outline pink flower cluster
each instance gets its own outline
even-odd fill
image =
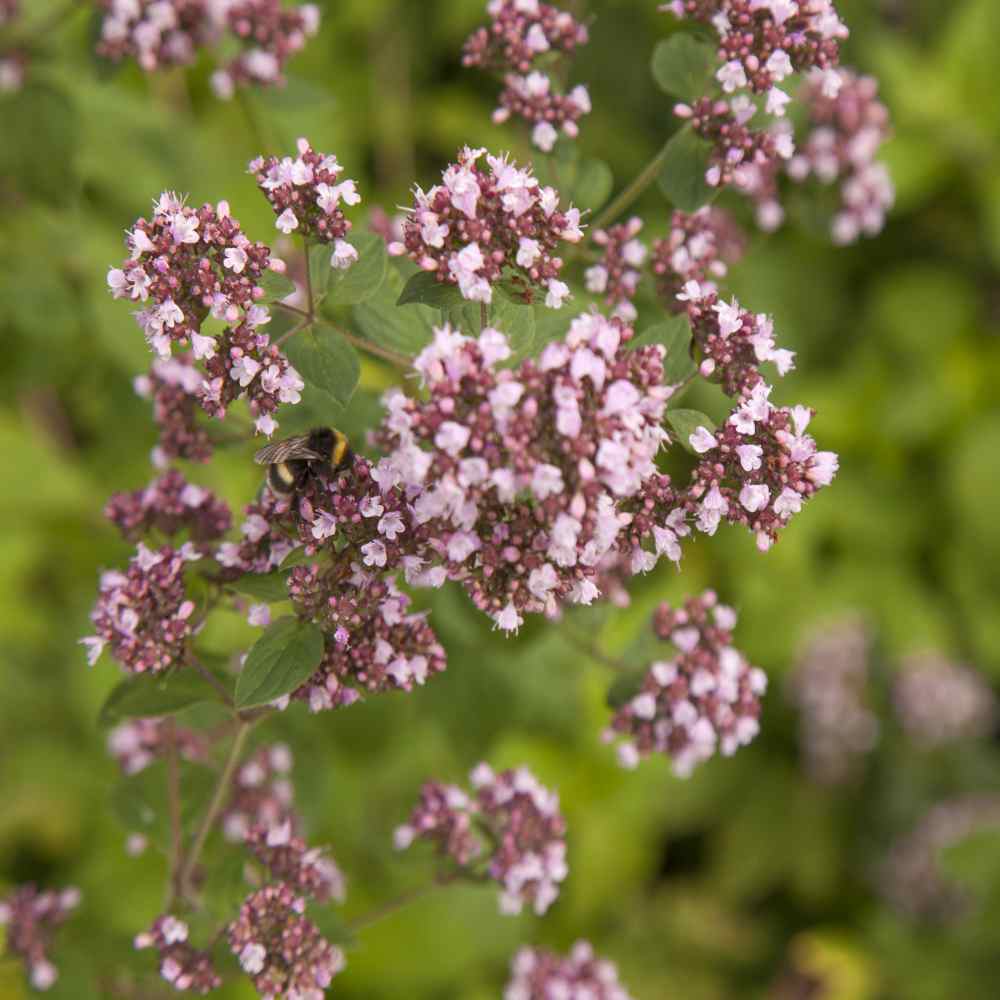
[[[58,971],[48,956],[57,928],[67,920],[69,915],[79,904],[81,896],[77,888],[69,888],[59,891],[39,891],[33,884],[27,884],[15,888],[8,896],[0,899],[0,927],[6,928],[6,951],[23,961],[32,987],[41,991],[48,990],[58,978]]]
[[[569,139],[578,136],[577,120],[592,109],[587,88],[579,84],[566,95],[558,91],[552,76],[534,66],[539,57],[555,52],[568,55],[589,39],[587,29],[568,12],[535,0],[493,0],[487,7],[492,19],[490,26],[478,29],[466,42],[463,55],[463,65],[497,70],[503,74],[504,84],[493,120],[498,124],[507,121],[512,115],[523,119],[532,126],[532,142],[545,152],[550,152],[556,143],[560,129]]]
[[[335,156],[316,153],[305,138],[299,138],[297,158],[258,157],[250,163],[249,169],[277,216],[276,228],[287,235],[297,231],[306,238],[333,245],[331,267],[344,270],[358,259],[357,250],[345,239],[353,225],[344,215],[341,205],[354,206],[361,201],[353,179],[338,180],[343,170]]]
[[[209,314],[232,325],[241,321],[254,328],[269,321],[268,313],[255,303],[265,294],[258,281],[269,267],[281,265],[272,261],[269,248],[246,237],[224,201],[215,208],[207,204],[195,211],[173,192],[164,192],[154,204],[153,220],[139,219],[127,237],[131,255],[121,268],[111,268],[107,280],[114,297],[150,304],[135,315],[152,349],[162,358],[170,358],[172,345],[191,346],[197,358],[209,357],[217,351],[214,339],[200,334],[202,323]]]
[[[189,928],[185,922],[169,914],[164,914],[157,918],[150,930],[135,936],[134,945],[137,950],[152,948],[158,951],[161,977],[179,991],[192,992],[204,995],[220,987],[223,981],[215,969],[209,952],[196,949],[188,942]]]
[[[417,839],[427,839],[460,868],[467,868],[478,858],[488,856],[485,875],[500,885],[500,910],[506,914],[519,914],[528,903],[538,915],[544,914],[558,895],[559,885],[567,876],[565,826],[557,795],[540,784],[525,767],[496,774],[486,763],[479,763],[469,777],[474,790],[471,796],[456,786],[430,782],[423,786],[420,801],[407,823],[397,829],[394,838],[397,849],[406,849]]]
[[[759,368],[764,363],[772,363],[781,377],[794,368],[794,352],[776,347],[772,320],[764,314],[752,314],[734,299],[727,304],[710,286],[703,286],[696,281],[688,281],[676,298],[686,304],[694,347],[700,359],[699,373],[702,377],[718,383],[727,395],[746,399],[764,383]]]
[[[107,740],[108,751],[116,760],[125,775],[139,773],[167,752],[169,736],[163,718],[135,718],[122,723],[111,730]],[[209,743],[205,735],[195,730],[176,726],[172,736],[173,745],[182,758],[189,761],[203,761],[207,759]]]
[[[223,23],[230,36],[238,40],[243,47],[240,53],[212,76],[212,86],[217,96],[225,100],[231,98],[236,87],[254,84],[281,85],[285,82],[283,72],[288,59],[304,47],[307,39],[318,33],[320,21],[320,6],[311,3],[285,7],[282,0],[211,0],[210,7],[217,21]]]
[[[831,627],[811,639],[791,678],[790,695],[800,714],[799,740],[806,770],[814,780],[827,785],[841,784],[857,776],[862,759],[878,743],[879,723],[868,702],[868,661],[869,635],[860,621],[850,619]]]
[[[230,530],[232,516],[227,504],[205,488],[188,482],[179,470],[171,469],[143,489],[130,493],[114,493],[104,509],[104,516],[119,528],[126,540],[135,541],[153,529],[169,537],[186,530],[194,543],[204,543],[217,539]]]
[[[760,699],[767,687],[766,675],[730,644],[737,617],[733,609],[719,603],[714,592],[708,591],[688,601],[678,610],[663,602],[654,614],[653,625],[656,635],[676,649],[674,657],[652,663],[638,693],[617,711],[603,737],[608,741],[624,736],[618,747],[619,762],[625,767],[634,768],[643,757],[657,751],[671,757],[674,773],[687,778],[698,764],[710,758],[718,750],[728,757],[753,740],[759,731]]]
[[[480,28],[466,40],[463,56],[463,65],[502,70],[510,69],[523,74],[527,74],[540,54],[554,51],[569,55],[579,46],[588,43],[588,32],[586,26],[579,22],[568,12],[538,0],[489,0],[487,10],[492,20],[489,26]]]
[[[509,281],[513,291],[530,303],[536,290],[545,289],[545,305],[558,309],[569,296],[569,287],[557,278],[564,262],[556,255],[560,241],[579,242],[583,236],[578,208],[559,209],[559,194],[552,187],[542,187],[529,169],[520,169],[506,157],[490,156],[485,149],[465,148],[443,174],[443,182],[426,192],[416,187],[414,209],[405,221],[403,241],[389,244],[389,252],[395,256],[408,255],[424,270],[433,273],[439,282],[456,286],[465,299],[489,303],[500,280]],[[489,169],[484,169],[479,162],[485,154]]]
[[[153,400],[153,418],[159,429],[159,441],[152,454],[153,465],[163,469],[173,458],[205,463],[210,460],[213,449],[206,429],[198,424],[196,414],[201,407],[199,395],[204,377],[188,354],[179,357],[153,361],[149,375],[137,376],[133,384],[138,396]]]
[[[909,656],[893,679],[892,696],[895,713],[908,737],[927,748],[960,741],[986,737],[995,729],[997,718],[997,703],[991,687],[977,671],[954,663],[937,653],[926,653]]]
[[[804,502],[833,480],[838,468],[838,458],[834,452],[819,451],[813,438],[805,432],[814,412],[806,407],[774,407],[767,398],[772,388],[762,381],[739,404],[720,429],[713,432],[701,425],[690,437],[690,445],[700,456],[685,498],[699,530],[713,535],[722,519],[747,527],[755,536],[759,550],[767,551],[794,514],[800,511]]]
[[[420,555],[429,532],[417,523],[409,496],[381,469],[373,469],[365,458],[355,457],[353,466],[330,479],[314,476],[292,502],[265,494],[260,503],[249,507],[243,543],[225,543],[217,558],[230,572],[268,572],[298,545],[317,561],[294,569],[289,577],[289,594],[299,615],[320,625],[327,637],[325,656],[315,674],[292,696],[307,701],[312,712],[352,704],[364,693],[412,689],[446,668],[445,652],[423,614],[409,612],[410,599],[397,586],[395,577],[404,572],[407,581],[418,585],[441,584],[445,576],[424,571]]]
[[[795,151],[790,129],[752,129],[748,124],[756,112],[756,107],[748,98],[740,96],[730,99],[702,97],[692,105],[681,103],[675,105],[674,112],[677,117],[689,122],[695,134],[708,141],[712,147],[704,181],[711,187],[716,188],[732,184],[739,189],[749,189],[757,180],[759,174],[773,169],[778,160],[789,160]]]
[[[322,1000],[334,976],[345,967],[343,952],[329,943],[305,915],[306,901],[289,885],[278,883],[265,886],[249,895],[241,906],[238,917],[226,928],[230,947],[261,997],[270,1000],[286,997],[298,1000]]]
[[[192,633],[191,617],[195,609],[195,603],[187,597],[184,584],[184,569],[187,562],[201,559],[201,554],[188,542],[178,550],[166,544],[155,552],[140,542],[127,572],[107,571],[101,575],[99,597],[90,616],[97,634],[79,640],[87,647],[88,661],[93,664],[108,644],[114,657],[130,673],[160,673],[182,658],[187,640]]]
[[[722,64],[715,76],[725,93],[748,91],[767,95],[766,109],[769,114],[782,115],[791,97],[777,85],[793,74],[812,69],[819,71],[825,93],[835,98],[840,81],[834,69],[839,57],[839,43],[848,36],[848,30],[838,16],[832,0],[675,0],[660,7],[680,18],[688,18],[712,25],[720,36],[718,56]]]
[[[98,55],[116,62],[133,57],[144,71],[153,72],[162,67],[193,64],[200,48],[212,46],[221,50],[235,46],[238,50],[235,56],[211,76],[215,94],[224,100],[232,97],[236,87],[251,84],[276,85],[284,83],[283,70],[289,58],[304,47],[306,39],[319,31],[320,10],[314,3],[285,8],[281,0],[98,0],[104,12],[97,48]]]
[[[13,21],[20,13],[20,0],[0,0],[0,26],[5,26]]]
[[[787,173],[793,180],[801,182],[811,175],[826,185],[839,180],[841,205],[832,222],[832,237],[840,245],[852,243],[861,235],[873,236],[882,230],[887,212],[894,202],[895,193],[887,168],[875,159],[880,147],[889,136],[889,112],[878,99],[878,82],[871,76],[860,76],[845,69],[837,72],[841,82],[836,96],[831,96],[815,78],[807,80],[802,96],[809,115],[810,132],[786,166]]]
[[[346,894],[345,878],[336,863],[319,848],[308,848],[303,839],[292,834],[292,819],[286,819],[282,824],[269,827],[257,826],[248,831],[245,840],[247,848],[268,871],[272,880],[286,884],[295,891],[320,903],[332,901],[342,902]]]
[[[276,345],[271,343],[268,335],[258,330],[251,316],[236,326],[225,330],[218,341],[213,341],[211,352],[205,355],[206,377],[198,390],[202,407],[213,417],[223,419],[230,404],[239,397],[246,397],[251,415],[255,418],[255,430],[270,437],[279,426],[273,415],[280,405],[300,403],[304,382]]]
[[[601,229],[593,231],[592,240],[602,251],[601,261],[585,270],[585,280],[588,291],[605,296],[606,305],[614,307],[612,315],[630,323],[636,319],[637,313],[632,302],[641,278],[641,269],[647,257],[648,249],[637,237],[643,226],[642,219],[633,216],[627,222],[615,225],[606,230]]]
[[[297,826],[297,816],[294,810],[294,789],[289,776],[293,763],[291,751],[283,743],[260,748],[237,770],[232,783],[229,799],[222,812],[220,822],[225,838],[234,843],[242,843],[253,829],[261,829],[267,832],[281,828],[291,820],[291,831]]]
[[[515,370],[496,367],[512,353],[503,333],[489,327],[474,341],[444,326],[414,362],[429,392],[424,402],[391,390],[385,401],[387,415],[377,439],[388,453],[376,469],[383,490],[400,483],[414,496],[413,517],[429,538],[422,554],[434,563],[428,575],[412,582],[439,585],[447,578],[460,581],[478,607],[505,631],[516,631],[524,613],[557,614],[563,602],[590,604],[599,595],[593,580],[601,563],[633,519],[620,508],[656,478],[655,457],[665,437],[661,424],[670,389],[662,384],[662,347],[654,346],[627,351],[631,330],[594,312],[574,319],[564,340],[551,343],[537,361],[527,360]]]
[[[735,221],[724,209],[706,206],[693,213],[673,211],[668,237],[654,241],[652,252],[652,268],[661,300],[671,312],[685,312],[686,304],[677,298],[688,281],[695,281],[705,293],[718,292],[714,279],[726,277],[728,264],[736,262],[744,254],[745,238]]]
[[[589,942],[578,941],[566,957],[537,948],[522,948],[513,959],[511,966],[511,977],[504,991],[503,1000],[554,1000],[559,997],[568,1000],[631,1000],[630,996],[619,980],[615,964],[596,956]]]

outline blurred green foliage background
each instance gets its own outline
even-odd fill
[[[857,782],[827,790],[804,774],[785,679],[813,631],[856,613],[873,628],[885,671],[914,649],[938,648],[1000,682],[1000,338],[1000,118],[996,97],[997,0],[838,0],[852,33],[844,61],[879,76],[896,132],[886,151],[899,201],[882,236],[843,250],[829,246],[824,223],[804,213],[773,237],[755,236],[730,285],[747,307],[773,313],[781,343],[798,351],[799,368],[777,387],[777,400],[816,406],[815,437],[841,455],[841,473],[764,557],[747,534],[730,529],[688,547],[680,575],[668,566],[634,584],[632,606],[592,622],[609,653],[622,653],[646,630],[652,607],[712,586],[741,612],[736,643],[772,677],[759,740],[732,759],[716,759],[680,783],[661,759],[624,773],[600,739],[610,671],[587,660],[552,627],[535,624],[514,641],[499,640],[456,591],[434,597],[434,622],[450,653],[449,671],[424,689],[308,719],[297,709],[267,727],[293,744],[298,798],[314,842],[329,843],[349,879],[348,918],[429,877],[429,858],[393,855],[390,838],[426,776],[458,781],[481,758],[499,766],[526,763],[560,791],[569,823],[570,880],[547,918],[501,918],[489,889],[445,889],[363,932],[332,992],[341,998],[497,998],[513,951],[524,942],[564,948],[582,936],[619,964],[623,980],[639,1000],[818,997],[834,1000],[985,998],[1000,995],[996,849],[976,851],[971,879],[982,890],[963,920],[931,928],[896,915],[874,892],[873,872],[891,845],[942,796],[1000,791],[996,741],[924,754],[887,735]],[[489,123],[495,83],[460,67],[461,41],[485,17],[480,0],[329,0],[321,33],[293,63],[288,91],[219,104],[208,90],[209,66],[147,79],[132,66],[109,75],[92,61],[85,16],[45,40],[24,92],[0,98],[0,452],[4,461],[0,542],[0,887],[27,880],[82,886],[84,909],[64,930],[54,956],[63,973],[53,997],[117,996],[110,984],[150,972],[149,953],[133,955],[129,941],[159,912],[164,864],[155,851],[131,860],[107,800],[117,777],[96,712],[118,675],[108,659],[89,671],[76,640],[86,632],[99,568],[122,564],[130,552],[100,516],[109,492],[145,484],[155,429],[130,384],[149,359],[127,307],[106,294],[105,269],[123,259],[123,232],[163,188],[189,192],[194,202],[226,198],[252,238],[273,239],[273,217],[244,168],[263,143],[288,150],[298,134],[338,156],[371,205],[404,203],[413,180],[427,186],[463,143],[527,153],[522,139]],[[620,190],[673,130],[669,102],[649,78],[648,56],[672,24],[651,2],[592,0],[592,42],[578,57],[573,78],[589,83],[596,111],[582,124],[581,148],[610,162]],[[245,447],[190,473],[241,507],[259,483]],[[360,434],[387,373],[366,363],[362,391],[342,422]],[[667,206],[653,188],[639,206],[649,237],[666,230]],[[0,999],[23,997],[19,966],[0,960]],[[251,631],[235,617],[212,637],[223,650],[250,639]],[[223,991],[228,998],[252,996],[246,983]],[[30,19],[56,6],[29,2]]]

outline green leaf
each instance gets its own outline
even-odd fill
[[[711,152],[711,145],[696,135],[690,127],[686,126],[674,135],[667,144],[664,161],[658,179],[658,184],[663,192],[676,208],[686,212],[693,212],[710,202],[717,193],[717,189],[708,185],[705,178]]]
[[[100,710],[98,720],[101,726],[112,726],[128,718],[165,716],[196,703],[219,700],[219,693],[196,672],[189,668],[183,668],[167,677],[141,675],[124,680],[110,692]]]
[[[614,180],[611,168],[604,161],[597,159],[585,159],[577,169],[577,175],[572,188],[572,200],[575,205],[595,212],[605,204],[612,192]]]
[[[662,344],[666,349],[664,361],[664,380],[667,385],[679,385],[698,370],[690,354],[691,332],[687,318],[681,314],[647,329],[632,341],[630,347],[634,348],[655,344]]]
[[[680,32],[659,42],[654,50],[651,67],[654,79],[663,91],[687,102],[692,102],[710,92],[713,67],[716,61],[716,51],[711,45],[691,34]]]
[[[434,324],[438,322],[437,312],[425,306],[412,305],[405,309],[397,308],[397,301],[404,286],[404,280],[399,268],[410,266],[408,262],[395,261],[388,267],[383,284],[371,298],[353,309],[352,315],[357,328],[370,342],[406,355],[415,355],[432,340]]]
[[[493,301],[487,308],[489,326],[496,328],[507,336],[514,357],[523,356],[530,352],[535,330],[535,315],[534,308],[522,302],[515,302],[495,289]],[[462,306],[446,310],[445,315],[448,321],[468,336],[478,337],[481,326],[481,311],[479,302],[465,302]]]
[[[668,423],[674,432],[679,444],[689,453],[696,454],[689,441],[690,435],[696,431],[698,427],[704,427],[710,431],[714,431],[715,423],[705,414],[695,410],[680,408],[668,411],[666,418]]]
[[[456,285],[437,281],[434,273],[421,270],[412,275],[405,285],[397,301],[398,306],[413,304],[420,304],[439,309],[447,309],[462,305],[465,301]]]
[[[246,574],[227,585],[233,589],[266,602],[271,603],[288,599],[287,582],[289,573],[279,571],[265,574]]]
[[[314,672],[322,659],[324,646],[323,632],[312,623],[303,623],[292,617],[284,617],[271,625],[250,651],[236,685],[236,706],[243,709],[267,704],[301,686]]]
[[[332,247],[324,242],[309,245],[308,252],[308,260],[309,272],[314,308],[318,306],[326,298],[331,282],[333,271],[331,264]]]
[[[75,196],[77,188],[75,165],[81,117],[70,98],[62,91],[44,83],[31,82],[14,95],[5,96],[0,102],[0,176],[4,177],[6,186],[11,184],[22,193],[55,204],[64,205]]]
[[[980,830],[941,851],[940,860],[943,869],[949,876],[970,887],[997,887],[1000,883],[1000,830],[994,827]]]
[[[383,239],[374,233],[351,234],[347,241],[357,249],[360,258],[347,270],[338,270],[329,266],[329,255],[327,263],[332,275],[327,301],[328,305],[343,306],[360,304],[377,293],[385,279],[388,263],[388,257]]]
[[[265,292],[265,301],[270,302],[282,300],[293,293],[296,289],[295,284],[286,275],[277,273],[269,269],[264,272],[258,282]]]
[[[338,331],[322,323],[317,323],[311,328],[302,331],[286,342],[285,351],[291,362],[305,381],[327,393],[342,408],[346,408],[360,379],[360,362],[356,351]]]

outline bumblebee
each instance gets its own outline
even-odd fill
[[[341,431],[328,427],[313,428],[309,433],[288,438],[268,445],[257,452],[254,457],[255,463],[268,466],[267,481],[273,491],[279,495],[288,496],[301,489],[313,475],[331,475],[349,466],[354,457],[347,438]]]

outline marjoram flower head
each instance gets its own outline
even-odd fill
[[[655,612],[652,625],[657,636],[674,647],[675,656],[653,662],[637,694],[617,711],[604,735],[607,741],[624,736],[618,747],[619,762],[626,767],[636,767],[641,758],[655,752],[670,756],[675,774],[687,778],[698,764],[712,757],[717,749],[726,757],[753,740],[759,731],[760,699],[768,687],[765,672],[750,665],[745,656],[730,644],[737,613],[730,607],[720,604],[711,590],[676,609],[663,602]]]
[[[417,839],[429,840],[452,865],[468,876],[485,875],[501,887],[499,903],[502,914],[519,914],[527,903],[539,915],[544,914],[559,894],[559,884],[567,877],[565,827],[557,794],[541,785],[526,767],[497,773],[483,762],[471,771],[472,795],[455,786],[432,782],[426,783],[408,822],[396,830],[394,839],[397,849],[407,849]],[[484,866],[479,873],[472,870],[481,859]]]
[[[625,531],[633,519],[622,507],[658,478],[654,459],[665,437],[661,424],[670,388],[663,385],[662,347],[652,346],[628,351],[632,330],[595,312],[574,318],[564,339],[548,345],[537,361],[528,360],[514,370],[497,368],[512,352],[502,333],[487,327],[475,341],[443,326],[414,363],[429,392],[425,402],[391,391],[386,398],[387,415],[376,440],[388,453],[376,469],[383,490],[400,484],[414,495],[413,518],[426,533],[427,543],[411,566],[410,582],[440,586],[447,577],[461,582],[477,607],[505,631],[517,631],[525,613],[557,614],[562,603],[591,603],[599,595],[593,580],[604,557],[618,544],[638,545]]]
[[[389,245],[390,254],[410,256],[423,270],[434,274],[438,282],[457,286],[463,298],[488,304],[501,281],[508,293],[530,303],[538,292],[545,292],[545,305],[558,309],[569,296],[569,288],[558,276],[564,264],[557,251],[561,242],[577,243],[583,238],[578,208],[561,209],[559,194],[553,187],[542,187],[529,168],[519,168],[507,157],[489,155],[485,149],[464,148],[443,174],[443,183],[426,191],[416,188],[414,207],[405,222],[403,240]],[[479,164],[485,155],[487,167]]]
[[[637,237],[643,226],[641,218],[633,217],[626,222],[594,231],[591,238],[602,250],[601,260],[587,269],[585,273],[586,288],[592,293],[604,295],[606,304],[613,307],[613,315],[630,324],[636,319],[637,313],[632,301],[636,293],[641,277],[641,270],[648,253],[647,247]]]
[[[134,946],[138,951],[153,947],[159,955],[161,977],[178,991],[208,994],[222,985],[222,980],[215,969],[209,952],[196,949],[188,940],[190,931],[187,923],[170,914],[164,914],[157,918],[150,930],[137,935],[134,940]]]
[[[538,948],[525,947],[519,950],[511,962],[511,976],[503,995],[503,1000],[554,1000],[559,997],[569,1000],[631,1000],[630,996],[619,980],[617,969],[614,964],[597,956],[587,941],[577,941],[566,957]]]
[[[344,270],[358,259],[357,250],[345,239],[353,225],[345,216],[342,206],[354,206],[360,203],[355,180],[339,178],[343,169],[335,156],[317,153],[305,138],[299,138],[297,158],[258,157],[250,163],[249,169],[277,215],[276,228],[286,235],[298,233],[309,239],[332,245],[331,267]]]
[[[41,991],[48,990],[58,979],[58,970],[48,956],[57,928],[68,919],[70,912],[78,906],[81,898],[79,890],[73,887],[57,891],[52,890],[40,891],[31,883],[14,888],[10,894],[0,899],[0,926],[6,930],[6,948],[9,953],[23,961],[32,988]]]

